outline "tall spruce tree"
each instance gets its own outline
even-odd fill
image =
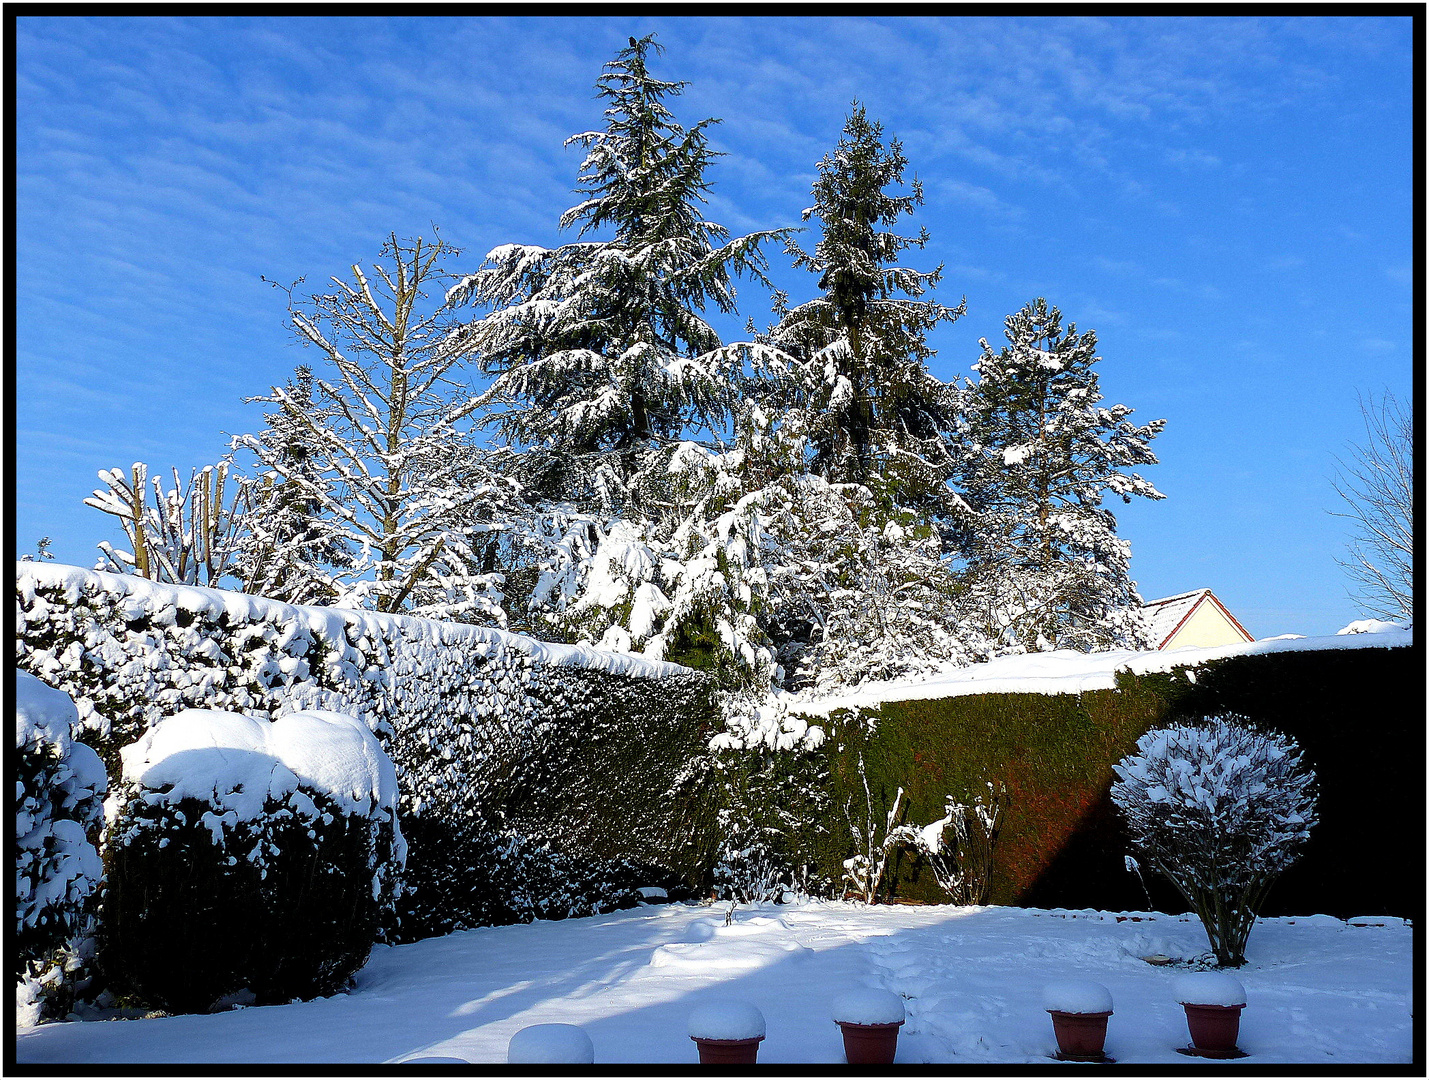
[[[553,248],[511,244],[492,250],[482,266],[451,289],[448,300],[486,305],[493,309],[468,327],[468,337],[492,381],[480,402],[531,502],[528,526],[501,549],[514,623],[554,636],[716,668],[733,681],[764,678],[764,658],[748,642],[750,584],[740,578],[741,525],[710,503],[700,483],[742,395],[746,346],[725,346],[704,317],[705,310],[735,311],[734,277],[745,274],[768,287],[761,244],[787,238],[788,230],[767,230],[735,238],[703,215],[708,167],[717,155],[708,139],[709,118],[686,130],[666,105],[686,84],[654,78],[647,61],[661,49],[651,36],[629,41],[598,79],[606,127],[571,136],[586,152],[578,180],[582,200],[560,217],[560,228],[577,231],[575,241]]]
[[[940,282],[941,267],[926,273],[897,264],[903,251],[923,248],[929,237],[924,227],[914,236],[899,235],[893,228],[925,200],[921,183],[915,176],[906,195],[887,190],[902,183],[907,162],[897,137],[885,139],[881,123],[869,120],[864,107],[855,103],[835,149],[819,161],[812,202],[802,218],[818,220],[822,236],[809,253],[791,239],[786,246],[796,265],[817,275],[821,296],[789,309],[785,294],[775,297],[779,320],[766,340],[795,359],[786,374],[784,398],[790,425],[804,431],[811,452],[810,471],[836,482],[856,482],[881,489],[896,506],[945,504],[952,458],[947,438],[957,412],[957,388],[932,376],[925,365],[933,353],[926,336],[938,323],[954,321],[965,313],[966,301],[953,308],[922,297]]]
[[[656,79],[646,61],[662,49],[650,36],[630,40],[597,81],[607,126],[566,140],[587,150],[578,181],[583,200],[561,215],[561,229],[578,228],[577,241],[553,249],[511,243],[492,250],[481,268],[450,291],[453,302],[472,301],[495,309],[469,328],[483,370],[495,378],[481,401],[499,436],[510,445],[549,449],[533,478],[554,497],[596,497],[608,510],[625,509],[635,475],[650,465],[645,451],[666,448],[688,431],[715,433],[725,425],[738,394],[741,353],[725,348],[702,314],[709,304],[725,314],[736,309],[732,274],[748,274],[767,285],[760,244],[787,236],[787,230],[762,231],[730,240],[727,228],[705,219],[700,207],[709,188],[705,170],[717,154],[708,141],[709,118],[685,130],[664,103],[687,84]]]
[[[817,163],[818,175],[804,220],[817,220],[821,236],[810,253],[791,240],[786,246],[796,266],[816,274],[820,296],[791,308],[785,294],[776,294],[777,325],[755,340],[772,351],[756,357],[766,380],[755,411],[770,422],[744,425],[747,471],[756,476],[773,462],[795,463],[765,485],[760,502],[765,514],[767,599],[761,617],[790,686],[838,684],[900,675],[964,657],[949,617],[953,582],[943,556],[962,502],[948,485],[957,461],[951,441],[959,410],[960,388],[935,378],[927,369],[929,330],[964,314],[965,302],[950,308],[926,296],[939,283],[941,268],[926,272],[899,265],[902,253],[926,245],[926,229],[907,237],[894,228],[924,200],[917,178],[899,195],[907,164],[901,145],[856,103],[834,150]]]
[[[332,481],[317,468],[322,456],[313,429],[325,429],[334,418],[333,409],[315,399],[312,368],[304,364],[298,366],[284,389],[285,405],[263,416],[269,426],[254,437],[268,455],[282,464],[276,468],[250,480],[250,503],[234,562],[241,590],[295,604],[331,604],[342,591],[334,575],[351,566],[352,554],[342,537],[340,525],[325,513],[325,503],[333,499]]]
[[[1139,598],[1129,574],[1130,544],[1116,535],[1115,516],[1102,505],[1106,496],[1164,498],[1151,483],[1125,468],[1157,462],[1149,443],[1165,427],[1162,419],[1137,428],[1127,418],[1133,410],[1124,404],[1100,407],[1095,333],[1063,324],[1060,310],[1039,298],[1005,320],[1006,345],[995,353],[985,340],[967,396],[960,486],[975,515],[965,534],[966,567],[963,606],[966,624],[986,636],[990,652],[1070,648],[1087,650],[1143,645]]]

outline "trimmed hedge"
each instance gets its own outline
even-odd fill
[[[521,851],[555,850],[589,904],[613,906],[630,892],[623,884],[607,895],[601,889],[625,872],[698,884],[713,859],[717,791],[709,774],[689,766],[702,758],[718,723],[710,677],[678,666],[546,643],[482,627],[332,608],[296,607],[260,598],[49,564],[17,563],[17,665],[72,695],[79,709],[84,739],[116,770],[119,750],[163,717],[193,706],[267,717],[297,709],[329,709],[363,718],[395,763],[402,792],[400,828],[411,840],[407,877],[416,890],[403,899],[398,934],[404,941],[489,922],[492,910],[527,919],[539,913],[489,860],[476,858],[515,833]]]
[[[900,785],[910,798],[908,820],[922,825],[941,816],[947,794],[969,802],[990,781],[1005,783],[1011,800],[994,859],[991,903],[1049,907],[1184,910],[1184,902],[1167,884],[1148,877],[1149,894],[1124,864],[1127,842],[1109,795],[1113,767],[1152,726],[1218,711],[1235,711],[1296,738],[1320,780],[1320,819],[1300,861],[1285,874],[1271,894],[1263,914],[1415,915],[1423,903],[1424,799],[1423,661],[1418,649],[1400,647],[1245,655],[1205,663],[1189,679],[1185,667],[1159,675],[1118,675],[1118,688],[1075,695],[987,694],[885,704],[858,717],[836,713],[825,745],[830,789],[829,840],[811,849],[784,852],[785,860],[815,859],[826,879],[841,877],[839,861],[854,850],[842,807],[864,799],[857,765],[862,754],[877,814],[885,815]],[[904,853],[891,868],[892,894],[938,903],[947,899],[918,859]]]
[[[392,865],[394,836],[390,820],[379,830],[364,815],[347,813],[321,792],[308,790],[290,803],[270,802],[260,822],[223,825],[221,845],[204,819],[213,817],[211,805],[191,798],[166,806],[139,785],[128,784],[104,850],[105,878],[98,961],[112,991],[173,1012],[204,1012],[225,995],[250,989],[261,1006],[333,994],[365,963],[395,900],[390,886],[379,890],[372,868]]]

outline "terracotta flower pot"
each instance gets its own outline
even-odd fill
[[[765,1037],[729,1040],[721,1039],[710,1039],[691,1036],[692,1040],[697,1044],[700,1064],[722,1065],[727,1064],[755,1064],[757,1060],[758,1045]]]
[[[1095,1013],[1073,1013],[1049,1009],[1061,1057],[1071,1060],[1099,1061],[1104,1058],[1104,1047],[1110,1011]]]
[[[900,1020],[894,1023],[866,1024],[837,1021],[842,1031],[847,1063],[853,1065],[888,1065],[894,1062],[899,1031],[904,1021]]]
[[[1238,1055],[1236,1044],[1238,1036],[1240,1014],[1245,1005],[1233,1005],[1229,1006],[1183,1003],[1191,1038],[1195,1050],[1208,1054],[1221,1054]]]

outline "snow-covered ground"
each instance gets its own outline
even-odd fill
[[[841,993],[863,986],[893,990],[905,999],[908,1018],[898,1046],[898,1062],[1049,1064],[1054,1042],[1042,995],[1047,982],[1090,978],[1108,987],[1115,1002],[1105,1049],[1122,1063],[1187,1064],[1197,1061],[1174,1052],[1190,1040],[1174,986],[1186,967],[1150,965],[1140,956],[1194,957],[1206,948],[1204,933],[1192,917],[1005,908],[878,906],[814,902],[740,908],[726,927],[726,907],[654,906],[584,919],[473,930],[374,952],[351,993],[317,1001],[199,1016],[46,1025],[18,1032],[17,1059],[27,1064],[394,1062],[423,1057],[454,1057],[480,1063],[504,1063],[510,1036],[528,1024],[580,1024],[593,1042],[596,1063],[695,1063],[698,1054],[685,1032],[690,1012],[701,1003],[728,997],[755,1004],[767,1021],[760,1062],[842,1063],[842,1044],[829,1010]],[[1412,1061],[1412,930],[1400,920],[1314,917],[1263,920],[1250,935],[1247,966],[1235,972],[1248,997],[1239,1040],[1247,1065],[1405,1063]]]

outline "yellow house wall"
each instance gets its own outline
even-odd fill
[[[1207,647],[1243,643],[1246,639],[1224,616],[1214,604],[1206,599],[1200,605],[1163,648],[1170,649],[1185,647]]]

